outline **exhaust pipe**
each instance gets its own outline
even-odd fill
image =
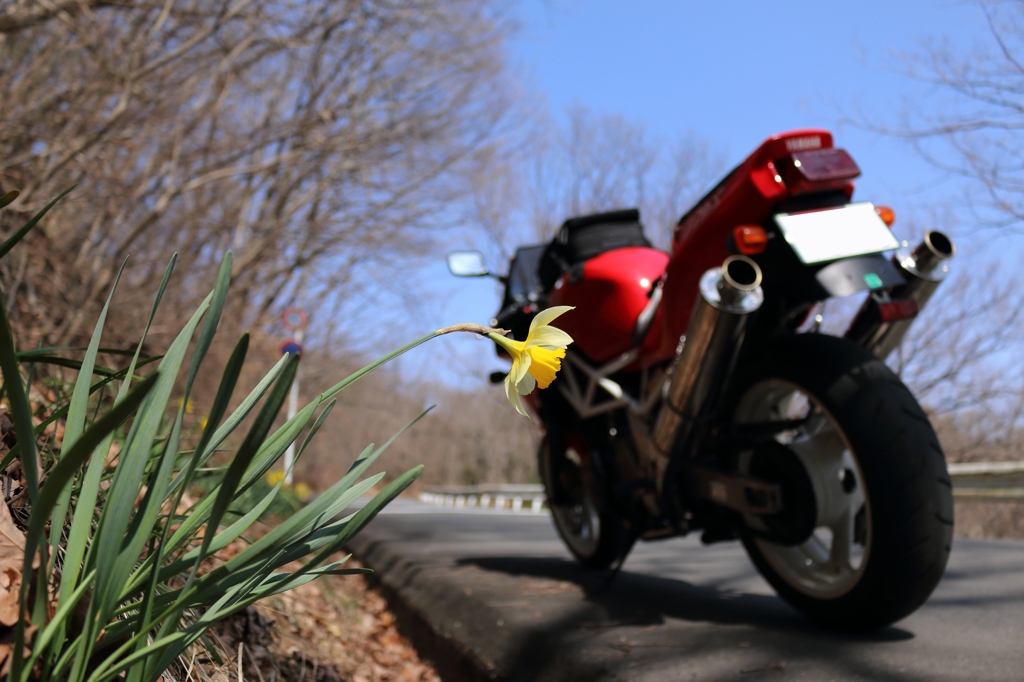
[[[754,261],[744,256],[731,256],[725,260],[722,266],[706,271],[700,281],[699,292],[684,341],[673,366],[660,411],[653,431],[652,442],[657,468],[657,480],[660,486],[674,446],[687,438],[705,402],[709,398],[722,370],[731,362],[744,332],[748,316],[761,306],[764,296],[761,288],[762,272]]]
[[[906,281],[903,285],[892,287],[880,301],[874,296],[867,298],[852,322],[845,336],[870,351],[883,360],[899,345],[916,316],[924,307],[948,273],[947,261],[956,254],[955,245],[949,237],[938,231],[928,231],[922,242],[912,250],[905,248],[899,249],[891,260]]]

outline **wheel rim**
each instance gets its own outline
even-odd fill
[[[815,530],[805,542],[794,546],[786,546],[757,538],[754,542],[764,559],[781,578],[798,591],[816,598],[837,598],[849,592],[859,581],[867,564],[871,545],[871,511],[862,473],[854,452],[837,421],[815,398],[797,385],[773,378],[757,384],[747,391],[737,408],[736,421],[741,423],[805,419],[804,426],[780,434],[777,439],[795,453],[806,469],[815,492],[817,511]],[[763,520],[755,515],[746,515],[745,520],[752,528],[766,530]],[[752,451],[740,456],[740,471],[745,474],[750,465]]]
[[[567,474],[568,481],[563,481],[574,500],[568,504],[551,505],[552,518],[561,536],[574,555],[583,559],[591,557],[598,551],[600,539],[600,516],[596,505],[586,492],[583,483],[583,475],[579,457],[570,446],[564,465],[573,468]],[[550,444],[546,437],[542,442],[542,457],[546,458],[550,457]]]
[[[584,558],[593,556],[598,548],[600,533],[600,521],[598,512],[592,501],[587,497],[578,503],[567,505],[558,505],[551,508],[552,516],[561,533],[564,540],[575,555]]]

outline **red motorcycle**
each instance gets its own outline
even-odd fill
[[[523,339],[535,312],[552,305],[575,306],[556,323],[574,338],[555,383],[525,398],[544,430],[538,460],[554,523],[570,552],[587,567],[619,566],[636,540],[656,540],[701,530],[704,543],[740,539],[758,570],[785,600],[818,622],[843,629],[868,629],[888,624],[910,614],[926,600],[942,576],[950,550],[953,522],[952,485],[935,431],[911,392],[884,363],[945,275],[955,250],[950,238],[933,230],[912,250],[891,234],[892,210],[851,199],[859,167],[826,130],[798,130],[771,137],[686,213],[676,226],[670,255],[650,246],[634,209],[567,219],[551,243],[519,248],[510,265],[502,308],[492,323]],[[868,295],[843,338],[819,333],[823,301],[868,291]],[[478,252],[458,252],[448,257],[454,275],[489,275]]]

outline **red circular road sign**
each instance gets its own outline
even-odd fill
[[[306,328],[308,321],[308,317],[305,311],[300,308],[294,307],[288,307],[282,313],[281,318],[283,326],[289,331],[296,332]]]

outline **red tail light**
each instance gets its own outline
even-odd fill
[[[844,149],[836,148],[795,151],[789,156],[776,162],[786,185],[794,196],[808,192],[844,187],[860,175],[861,171],[854,160]]]
[[[879,309],[880,317],[883,322],[889,322],[916,316],[918,312],[918,308],[915,299],[903,299],[880,304]]]

